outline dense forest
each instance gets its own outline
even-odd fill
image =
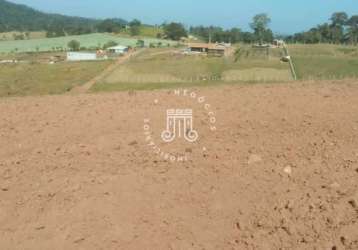
[[[17,31],[46,31],[48,37],[83,34],[95,32],[102,32],[119,30],[124,27],[127,23],[125,20],[119,19],[115,19],[99,20],[87,18],[74,17],[56,14],[49,14],[38,11],[24,5],[16,4],[4,0],[0,0],[0,32]]]

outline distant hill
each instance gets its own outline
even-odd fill
[[[97,26],[103,21],[101,20],[78,17],[68,16],[57,14],[49,14],[36,10],[25,5],[17,4],[4,0],[0,0],[0,32],[19,31],[38,31],[43,30],[48,32],[48,36],[53,36],[74,35],[90,33],[97,31]],[[126,25],[127,21],[117,18],[116,19],[110,19],[117,24]]]

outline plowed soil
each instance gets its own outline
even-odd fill
[[[213,132],[207,129],[208,121],[205,113],[194,100],[176,97],[170,90],[160,91],[14,98],[0,99],[0,249],[134,249],[201,249],[264,249],[358,249],[358,83],[353,81],[336,83],[307,83],[218,87],[194,89],[195,93],[205,96],[215,114],[217,131]],[[165,127],[165,112],[168,107],[177,108],[186,106],[194,110],[194,126],[199,134],[199,140],[193,144],[182,140],[170,146],[160,140],[160,133]],[[156,154],[148,145],[143,129],[144,118],[151,119],[153,137],[163,150],[188,154],[188,161],[173,163]]]

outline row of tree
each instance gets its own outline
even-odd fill
[[[200,38],[208,42],[228,42],[235,43],[239,42],[248,43],[269,43],[273,41],[274,35],[272,31],[269,27],[271,20],[267,14],[259,14],[254,16],[250,26],[253,32],[243,32],[240,28],[225,29],[214,26],[194,26],[186,30],[183,24],[174,22],[162,25],[163,33],[158,33],[158,38],[165,38],[174,40],[178,40],[191,34]],[[330,22],[320,25],[305,32],[297,33],[291,36],[283,37],[287,42],[296,43],[330,43],[339,44],[343,43],[358,44],[358,14],[350,17],[344,12],[336,12],[330,17]],[[125,29],[129,29],[130,35],[135,36],[140,35],[141,22],[136,19],[128,23],[121,19],[106,19],[96,24],[92,29],[88,28],[72,28],[72,30],[65,32],[62,25],[54,26],[48,32],[48,36],[62,36],[68,34],[80,34],[96,32],[103,32],[118,33]]]
[[[358,15],[354,15],[350,17],[344,12],[336,12],[330,17],[330,22],[319,25],[305,32],[297,33],[292,36],[289,36],[285,39],[289,42],[296,43],[312,43],[310,44],[319,43],[350,44],[357,44],[358,40]]]
[[[133,36],[140,35],[141,31],[142,23],[136,19],[130,22],[124,20],[119,18],[115,18],[102,20],[44,13],[23,5],[16,4],[5,0],[0,0],[0,32],[15,31],[21,32],[40,31],[46,31],[47,37],[57,37],[71,35],[78,35],[99,32],[104,32],[115,33],[126,32]],[[240,31],[242,30],[235,28],[228,31],[218,27],[193,27],[188,31],[208,41],[219,42],[225,41],[228,42],[239,42],[268,41],[272,40],[272,32],[266,27],[270,20],[266,15],[258,15],[253,22],[254,33]],[[160,27],[162,31],[157,34],[158,38],[166,38],[174,40],[179,40],[183,37],[188,37],[188,32],[182,24],[173,22],[173,23],[164,24]],[[26,36],[20,36],[16,39],[26,39]]]
[[[158,34],[158,38],[164,38],[174,40],[179,40],[184,37],[188,37],[188,34],[191,34],[209,42],[229,42],[233,43],[240,42],[250,43],[257,42],[261,43],[270,42],[274,39],[273,31],[267,27],[271,21],[271,20],[267,14],[259,14],[254,17],[252,22],[250,25],[253,31],[254,32],[243,32],[238,28],[234,28],[226,30],[220,27],[211,26],[207,27],[202,26],[192,27],[187,31],[183,24],[174,22],[161,25],[163,32]],[[130,34],[134,36],[139,34],[139,29],[142,24],[139,20],[134,20],[126,25],[116,22],[111,19],[106,19],[97,26],[97,32],[120,32],[125,27],[130,29]]]
[[[48,37],[56,37],[70,35],[78,35],[99,32],[120,33],[124,30],[134,37],[140,34],[142,23],[136,19],[130,22],[117,18],[101,20],[44,13],[33,9],[26,6],[17,4],[4,0],[0,0],[0,32],[15,31],[23,32],[36,31],[46,31]],[[188,30],[180,23],[175,23],[163,24],[161,27],[163,32],[158,33],[158,38],[166,38],[174,40],[179,40],[183,37],[187,37],[189,33],[206,41],[221,42],[267,43],[272,41],[274,37],[273,33],[269,27],[271,20],[267,14],[258,14],[253,19],[250,25],[252,32],[243,32],[239,28],[225,29],[218,27],[211,26],[207,27],[202,26],[192,27]],[[337,12],[332,15],[329,22],[317,26],[305,32],[298,33],[294,35],[285,37],[288,42],[313,43],[345,43],[358,44],[358,15],[349,16],[344,12]],[[20,36],[15,39],[26,39],[26,36]]]
[[[268,27],[271,21],[270,17],[266,14],[259,14],[254,17],[250,26],[253,32],[244,32],[238,28],[234,28],[226,30],[220,27],[211,26],[207,27],[201,26],[194,27],[190,27],[190,33],[199,37],[203,39],[208,42],[225,42],[238,43],[236,42],[252,43],[256,42],[260,43],[271,42],[274,38],[273,32]]]

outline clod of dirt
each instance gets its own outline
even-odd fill
[[[131,142],[127,145],[132,146],[137,145],[139,143],[137,141],[133,141]]]
[[[136,96],[137,93],[135,92],[137,91],[131,90],[129,92],[128,90],[128,95],[131,96]]]
[[[5,187],[3,188],[0,189],[5,192],[9,190],[8,188]]]
[[[253,154],[249,156],[248,163],[249,165],[257,163],[262,162],[262,159],[260,155]]]
[[[74,243],[79,243],[85,240],[85,238],[79,238],[75,240]]]
[[[330,188],[336,189],[340,188],[340,184],[336,182],[335,182],[331,184],[330,183]]]
[[[347,202],[354,208],[358,208],[358,207],[357,203],[355,199],[352,199]]]
[[[288,165],[288,167],[287,165],[284,169],[284,172],[289,175],[293,174],[292,173],[292,167]]]
[[[192,153],[192,149],[190,148],[186,148],[185,151],[187,153]]]
[[[346,243],[346,238],[343,236],[341,236],[340,239],[341,242],[344,246]]]

